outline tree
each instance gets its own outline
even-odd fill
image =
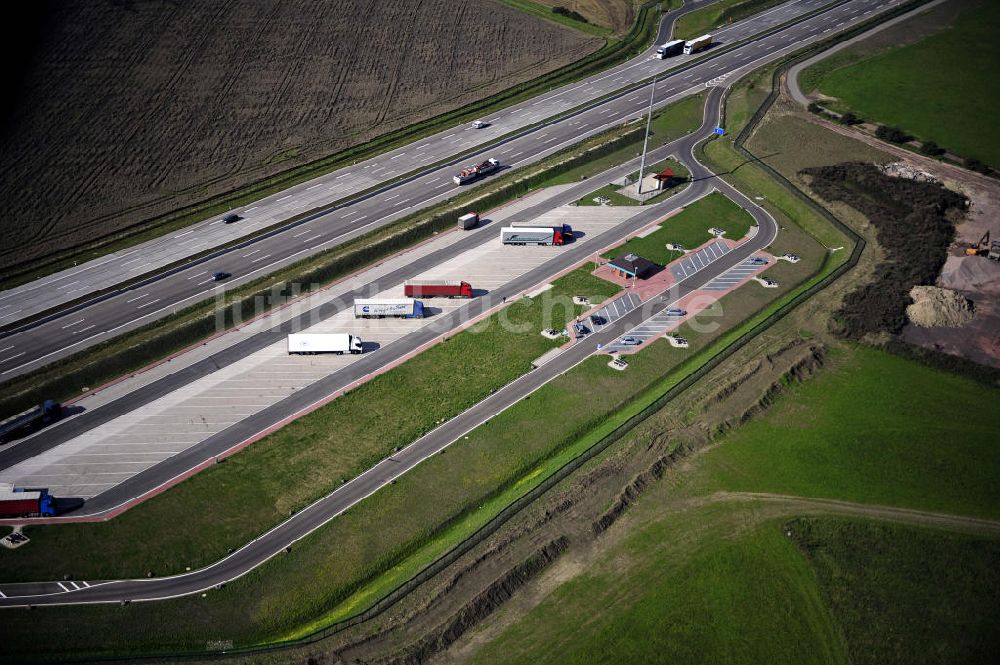
[[[963,160],[964,168],[984,174],[988,174],[991,170],[989,166],[976,158],[968,157]]]
[[[841,116],[840,123],[847,125],[853,125],[860,124],[863,120],[853,112],[848,111]]]
[[[944,154],[945,150],[933,141],[923,141],[920,147],[920,152],[930,156],[938,156]]]
[[[895,143],[905,143],[913,139],[913,137],[907,134],[900,127],[880,125],[876,131],[876,137],[883,140]]]

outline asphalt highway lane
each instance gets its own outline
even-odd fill
[[[459,165],[494,156],[511,169],[524,166],[606,128],[642,114],[648,103],[648,86],[624,93],[573,115],[533,129],[475,155],[471,155],[369,195],[355,203],[318,214],[304,222],[208,261],[185,267],[56,318],[0,338],[0,381],[22,374],[211,296],[218,287],[211,280],[211,273],[220,269],[235,275],[231,283],[246,281],[345,241],[420,208],[455,195],[456,188],[450,180]],[[720,81],[733,71],[753,68],[789,48],[821,36],[894,3],[876,0],[851,0],[824,10],[818,15],[673,74],[667,74],[657,83],[656,104],[713,81]],[[576,84],[548,93],[543,100],[526,102],[489,119],[500,129],[519,113],[534,123],[530,110],[537,104],[564,101],[571,107],[678,64],[671,60],[650,60],[648,52],[629,63]],[[797,0],[718,32],[718,51],[758,30],[826,6],[819,0]],[[414,167],[396,153],[379,156],[406,170]],[[379,177],[392,175],[387,169]]]

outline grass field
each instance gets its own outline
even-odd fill
[[[601,255],[607,258],[613,258],[625,252],[635,253],[663,266],[681,254],[665,248],[666,243],[678,243],[691,250],[712,238],[708,232],[709,228],[718,227],[727,231],[727,238],[738,240],[746,234],[753,222],[749,213],[720,193],[714,192],[686,207],[682,212],[664,221],[660,229],[643,238],[637,237]]]
[[[1000,454],[995,429],[983,414],[1000,413],[1000,391],[859,345],[833,355],[829,367],[821,376],[791,389],[793,396],[778,402],[766,416],[751,422],[728,436],[723,444],[704,454],[704,471],[692,479],[697,492],[709,493],[718,489],[767,492],[848,500],[1000,519]]]
[[[681,17],[676,23],[674,29],[674,38],[681,39],[690,39],[712,31],[715,27],[721,27],[765,10],[775,5],[780,4],[781,0],[721,0],[708,6]]]
[[[1000,540],[874,521],[811,518],[792,521],[788,526],[796,543],[815,571],[824,600],[845,637],[850,661],[856,665],[881,665],[885,663],[994,663],[1000,648],[1000,634],[995,630],[1000,608]]]
[[[532,17],[500,4],[463,0],[407,1],[372,5],[361,24],[353,20],[362,5],[355,2],[332,3],[314,11],[310,3],[223,5],[205,0],[177,5],[153,2],[125,8],[113,3],[55,4],[39,15],[45,27],[25,26],[21,34],[35,36],[23,83],[0,140],[9,165],[0,181],[0,192],[9,203],[1,228],[7,240],[0,251],[0,265],[24,261],[110,234],[252,181],[257,181],[519,84],[581,58],[600,47],[603,41]],[[469,66],[469,44],[478,44],[477,55],[491,63],[488,70]],[[394,44],[408,45],[386,60]],[[455,38],[455,25],[461,25],[461,39]]]
[[[824,94],[834,97],[869,121],[899,126],[922,140],[931,140],[959,155],[977,158],[995,167],[1000,167],[1000,126],[989,120],[1000,98],[1000,78],[994,75],[995,64],[1000,58],[1000,42],[997,38],[996,26],[1000,20],[1000,4],[985,1],[980,7],[962,13],[950,28],[916,43],[873,55],[808,79]]]

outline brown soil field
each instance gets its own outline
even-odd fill
[[[579,13],[592,23],[609,28],[616,33],[624,33],[630,29],[634,20],[637,6],[642,4],[642,0],[536,0],[542,4],[553,7],[561,6]]]
[[[318,158],[489,95],[580,58],[602,46],[603,41],[492,2],[477,0],[341,0],[324,4],[307,1],[193,0],[188,2],[95,0],[81,3],[51,3],[21,77],[21,88],[0,132],[0,149],[4,156],[0,186],[4,207],[0,266],[29,260],[130,228],[166,212]]]

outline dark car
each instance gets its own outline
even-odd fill
[[[582,336],[588,334],[590,331],[583,323],[577,322],[574,326],[575,331],[578,336]]]
[[[230,277],[231,277],[231,273],[223,271],[219,271],[212,274],[213,281],[222,281]]]
[[[683,316],[687,315],[686,310],[679,308],[669,308],[665,310],[668,316]]]
[[[603,317],[596,315],[592,315],[589,317],[591,322],[595,326],[607,324],[607,320]]]
[[[240,216],[234,213],[226,214],[222,219],[223,223],[230,224],[238,221],[242,218]]]
[[[625,336],[627,337],[622,338],[620,342],[623,345],[640,345],[643,341],[638,338],[630,336]]]
[[[754,256],[749,259],[749,263],[752,265],[765,265],[769,262],[763,257]]]

